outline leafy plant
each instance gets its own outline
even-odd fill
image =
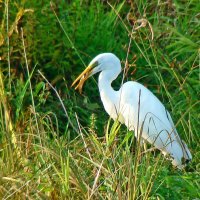
[[[200,198],[199,161],[200,156],[199,141],[199,103],[198,99],[199,83],[199,3],[195,0],[181,2],[133,1],[60,1],[16,1],[0,1],[0,71],[0,199],[7,199],[103,199],[195,199]],[[157,95],[172,114],[179,133],[189,146],[193,156],[192,164],[182,171],[177,171],[158,151],[153,151],[149,145],[141,146],[134,138],[134,133],[126,130],[124,126],[112,121],[102,109],[96,81],[92,79],[87,82],[82,95],[77,94],[70,87],[72,81],[85,67],[90,60],[99,53],[107,51],[115,53],[122,61],[122,66],[126,68],[125,80],[130,79],[140,81]],[[121,86],[121,77],[112,85],[117,89]],[[65,105],[66,114],[61,103]]]

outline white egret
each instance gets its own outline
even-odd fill
[[[160,150],[165,155],[169,155],[173,165],[181,169],[193,158],[185,142],[181,140],[177,132],[171,117],[169,113],[164,106],[152,92],[138,82],[129,81],[123,84],[118,92],[114,90],[111,85],[112,81],[115,80],[121,71],[121,66],[120,61],[113,53],[104,53],[97,56],[91,61],[89,65],[78,77],[73,83],[72,86],[77,85],[75,89],[77,89],[81,92],[83,85],[87,78],[99,72],[101,72],[98,79],[98,85],[100,94],[105,110],[110,116],[112,118],[126,125],[129,130],[133,130],[137,139],[140,134],[142,138],[150,143]]]

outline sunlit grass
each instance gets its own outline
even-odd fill
[[[197,1],[189,1],[186,5],[178,2],[172,3],[136,1],[130,4],[124,2],[119,4],[112,1],[108,4],[99,1],[90,3],[76,0],[72,3],[60,2],[60,4],[45,2],[41,3],[32,1],[15,4],[8,1],[4,3],[0,2],[1,8],[0,46],[2,50],[0,57],[0,118],[0,199],[132,199],[200,199],[200,173],[199,123],[198,116],[200,111],[198,98],[199,84],[199,24],[198,20],[199,5]],[[129,70],[125,77],[125,81],[129,79],[138,80],[154,92],[171,112],[181,138],[185,140],[189,147],[193,156],[191,164],[185,170],[180,171],[172,167],[170,162],[160,153],[147,144],[141,144],[135,140],[133,132],[127,131],[125,127],[117,122],[113,122],[105,113],[101,104],[96,83],[90,81],[86,84],[83,97],[73,92],[69,87],[73,78],[84,68],[84,63],[88,62],[94,55],[106,51],[111,51],[119,56],[124,67],[125,60]],[[146,18],[146,25],[137,29],[132,29],[140,26],[139,21]]]

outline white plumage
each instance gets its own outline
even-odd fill
[[[100,72],[98,83],[99,90],[102,102],[106,111],[114,120],[118,120],[122,123],[126,125],[129,130],[133,130],[137,138],[141,134],[142,138],[152,144],[161,151],[164,155],[168,154],[172,159],[172,164],[180,169],[184,167],[186,163],[192,159],[191,154],[185,142],[180,139],[170,115],[158,98],[148,89],[139,83],[131,81],[124,83],[118,91],[113,90],[111,84],[113,80],[115,80],[121,71],[121,66],[120,61],[113,53],[104,53],[97,56],[91,61],[89,65],[79,76],[73,83],[72,87],[79,81],[80,81],[76,87],[81,91],[84,83],[86,79],[96,73]]]

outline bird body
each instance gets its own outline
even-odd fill
[[[185,142],[181,140],[176,130],[175,126],[169,113],[157,97],[149,90],[138,82],[131,81],[125,82],[117,92],[111,86],[112,81],[115,80],[121,71],[121,66],[120,61],[113,53],[105,53],[99,55],[94,58],[84,72],[76,79],[72,85],[76,84],[80,79],[80,81],[76,88],[81,90],[85,80],[89,77],[98,72],[100,72],[98,84],[101,100],[106,111],[110,116],[112,118],[126,125],[129,130],[134,131],[136,138],[140,136],[161,151],[164,155],[168,154],[171,157],[173,165],[181,169],[185,164],[187,162],[193,158]]]

